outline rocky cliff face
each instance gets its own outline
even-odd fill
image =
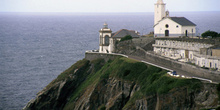
[[[30,101],[24,109],[26,110],[49,109],[61,110],[65,109],[80,110],[98,110],[96,109],[105,110],[103,109],[112,110],[182,110],[198,110],[204,108],[217,108],[218,104],[218,92],[216,88],[216,85],[212,84],[203,83],[197,80],[191,80],[179,79],[171,78],[165,74],[164,70],[163,70],[140,63],[123,58],[117,58],[115,61],[104,62],[104,60],[100,59],[93,61],[83,60],[78,62],[70,68],[64,72],[56,79],[49,84],[45,89],[38,93],[36,99]]]

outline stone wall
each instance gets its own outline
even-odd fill
[[[162,64],[163,65],[165,65],[173,68],[180,69],[187,72],[192,74],[192,75],[196,77],[200,77],[212,80],[218,82],[220,81],[220,72],[216,71],[214,71],[203,69],[201,68],[190,64],[184,63],[178,61],[172,60],[174,59],[167,58],[151,53],[147,52],[143,49],[141,49],[140,46],[137,52],[137,53],[145,53],[145,54],[140,56],[140,54],[138,55],[141,57],[147,60],[154,62],[158,62]]]
[[[86,52],[85,55],[85,59],[92,61],[93,60],[100,58],[104,59],[106,61],[115,59],[117,57],[123,56],[124,57],[128,57],[126,55],[118,54],[112,54],[106,53],[92,52]]]
[[[216,56],[220,57],[220,49],[212,49],[212,56]]]
[[[211,44],[216,45],[220,44],[219,41],[220,43],[220,39],[203,39],[191,38],[185,37],[187,38],[172,38],[166,37],[168,38],[157,38],[157,40],[171,40],[175,41],[188,42],[193,42],[205,44]]]
[[[154,39],[153,37],[139,37],[141,38],[136,38],[132,39],[132,41],[136,47],[137,46],[144,47],[145,46],[155,40]]]

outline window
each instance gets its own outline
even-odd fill
[[[188,36],[188,31],[186,29],[185,34],[185,36]]]
[[[102,38],[100,34],[100,44],[102,44]]]
[[[178,26],[177,24],[176,28],[180,27]]]
[[[170,26],[167,24],[164,26],[167,28]]]
[[[109,36],[107,34],[105,37],[105,45],[109,45]]]

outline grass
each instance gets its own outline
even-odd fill
[[[220,102],[220,82],[217,86],[217,88],[219,100]]]
[[[82,83],[81,84],[72,94],[71,98],[70,96],[69,104],[68,102],[64,109],[73,109],[74,107],[74,100],[80,96],[88,87],[92,85],[96,85],[99,82],[102,75],[102,71],[104,70],[101,69],[103,65],[101,65],[105,62],[104,61],[103,59],[99,59],[95,60],[91,62],[94,66],[93,69],[94,69],[91,74],[89,74],[84,82]],[[108,62],[107,64],[106,62],[105,67],[108,66]]]
[[[123,37],[122,37],[120,41],[120,42],[128,40],[131,40],[132,38],[132,36],[131,35],[127,35]]]
[[[108,77],[113,77],[119,79],[124,80],[138,84],[140,86],[140,90],[134,93],[134,94],[127,103],[124,108],[128,107],[134,104],[137,99],[140,99],[145,97],[145,96],[157,94],[165,94],[169,92],[171,90],[175,88],[183,87],[187,87],[189,91],[194,90],[200,88],[200,81],[195,79],[188,79],[176,78],[170,77],[166,75],[167,71],[156,67],[155,66],[147,65],[144,63],[122,57],[119,57],[115,59],[115,60],[104,63],[104,60],[100,59],[90,62],[86,60],[83,60],[78,62],[70,68],[63,72],[56,80],[57,81],[62,80],[70,74],[77,68],[81,68],[85,69],[81,72],[85,72],[88,71],[90,65],[93,65],[93,69],[91,73],[87,76],[85,81],[79,85],[79,86],[72,94],[69,101],[66,106],[65,108],[68,109],[72,109],[74,106],[74,100],[75,100],[82,95],[86,89],[92,85],[94,85],[98,84],[101,80],[106,79],[110,78]]]
[[[176,78],[170,77],[166,75],[167,71],[156,67],[155,66],[147,65],[141,62],[137,62],[137,61],[125,58],[119,58],[115,60],[110,64],[109,64],[108,68],[104,69],[103,74],[108,74],[107,76],[111,77],[115,77],[121,79],[134,82],[141,86],[140,90],[139,91],[135,93],[134,97],[128,102],[128,106],[130,103],[130,105],[134,104],[134,101],[139,98],[143,98],[145,96],[155,94],[164,94],[175,88],[182,87],[188,87],[188,90],[191,91],[200,88],[200,81],[195,79],[186,79]]]
[[[99,110],[106,110],[106,109],[105,105],[101,105],[98,109]]]

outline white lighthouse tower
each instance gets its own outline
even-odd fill
[[[105,22],[103,27],[99,32],[100,39],[99,37],[100,40],[99,45],[99,52],[104,53],[112,53],[114,50],[113,40],[112,37],[112,33],[111,29],[108,28],[108,24],[106,23]]]
[[[154,25],[158,23],[158,21],[159,21],[164,17],[166,16],[166,11],[165,13],[166,4],[162,1],[164,0],[158,0],[156,4],[155,3],[154,17]]]

